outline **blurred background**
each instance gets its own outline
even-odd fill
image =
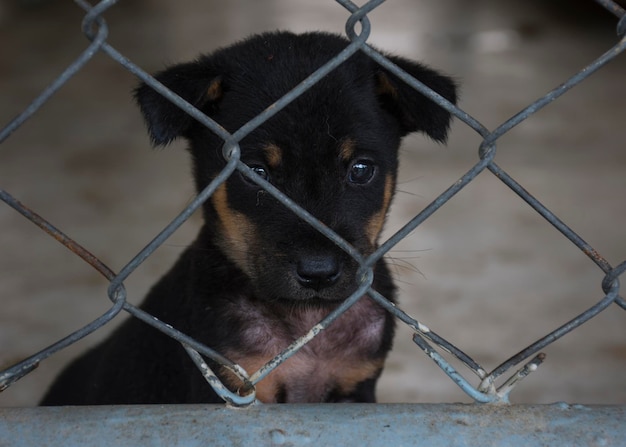
[[[418,228],[388,255],[399,285],[399,306],[490,369],[603,298],[601,270],[490,173],[485,172]],[[152,151],[142,121],[130,97],[137,80],[107,56],[99,53],[31,119],[0,146],[0,186],[28,205],[118,272],[144,246],[193,198],[189,161],[182,142],[163,150]],[[616,44],[616,18],[592,1],[450,0],[431,1],[399,0],[386,2],[369,15],[372,25],[370,43],[385,51],[420,60],[454,77],[461,85],[460,106],[491,130],[562,82]],[[499,139],[496,162],[615,266],[626,259],[626,128],[625,124],[626,57],[622,56]],[[106,281],[79,259],[4,204],[0,203],[0,369],[10,366],[93,320],[109,307]],[[331,0],[202,0],[122,0],[104,15],[110,28],[108,43],[149,73],[256,33],[273,29],[343,31],[348,12]],[[89,45],[80,28],[83,13],[72,1],[21,1],[0,2],[0,127],[20,112]],[[544,350],[548,358],[511,396],[513,402],[626,403],[626,312],[615,306]],[[406,138],[402,149],[399,188],[385,234],[391,235],[476,163],[480,137],[456,119],[447,147],[439,146],[419,135]],[[381,402],[466,402],[470,401],[412,342],[410,330],[401,328],[377,393]],[[0,395],[0,406],[35,405],[59,368],[110,332],[112,324],[43,362],[38,369]],[[194,216],[125,282],[130,302],[139,303],[151,284],[164,274],[197,232],[200,218]],[[476,384],[468,370],[460,370]]]

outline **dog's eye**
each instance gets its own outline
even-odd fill
[[[358,160],[353,162],[349,169],[347,176],[348,181],[352,183],[362,185],[368,183],[374,176],[376,172],[376,165],[372,161],[368,160]]]
[[[251,164],[250,169],[263,179],[269,182],[270,178],[270,177],[269,173],[265,167],[258,165],[252,165]]]

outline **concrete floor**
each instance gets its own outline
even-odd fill
[[[400,288],[400,306],[490,369],[602,298],[601,273],[593,263],[489,173],[484,173],[416,230],[390,254]],[[132,76],[104,55],[98,55],[28,122],[0,146],[0,185],[90,250],[115,271],[127,263],[192,197],[188,160],[180,144],[163,151],[151,151],[138,111],[131,102]],[[614,19],[589,0],[559,10],[559,2],[523,1],[389,1],[372,13],[372,43],[388,51],[419,59],[456,77],[462,86],[461,107],[491,129],[565,80],[617,42]],[[508,133],[498,143],[497,162],[615,266],[626,259],[626,129],[624,125],[626,88],[626,56],[622,56],[554,103]],[[85,324],[107,308],[106,283],[97,273],[8,207],[0,205],[0,368],[16,362]],[[276,0],[270,1],[126,0],[106,14],[110,30],[109,43],[147,71],[159,70],[166,63],[184,61],[255,32],[280,28],[342,32],[347,13],[332,1]],[[17,114],[88,45],[80,30],[81,12],[73,3],[49,1],[25,9],[10,1],[0,6],[0,126]],[[615,305],[589,323],[545,349],[548,360],[511,395],[514,402],[626,403],[626,313]],[[400,182],[387,231],[390,235],[476,163],[479,137],[458,120],[445,149],[419,136],[407,138],[402,152]],[[465,402],[469,399],[412,343],[409,330],[402,328],[378,390],[381,402]],[[34,405],[56,372],[72,357],[106,335],[110,327],[43,362],[37,370],[0,395],[0,405]],[[126,282],[131,302],[139,302],[149,286],[166,271],[198,229],[198,219],[192,219]]]

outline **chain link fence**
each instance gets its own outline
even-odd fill
[[[585,68],[493,130],[489,130],[475,118],[408,75],[367,44],[371,29],[367,14],[376,9],[384,0],[372,0],[359,7],[348,0],[336,1],[351,14],[346,23],[346,33],[352,43],[343,51],[266,110],[231,135],[217,124],[163,86],[109,43],[109,29],[102,15],[117,2],[105,0],[93,5],[81,0],[75,0],[76,4],[85,10],[82,30],[91,43],[30,105],[0,131],[0,143],[9,138],[13,132],[22,126],[64,85],[99,53],[105,54],[221,137],[224,141],[223,152],[228,164],[208,187],[195,197],[184,210],[118,272],[113,271],[61,229],[56,227],[7,191],[0,189],[0,199],[69,249],[109,281],[108,296],[112,303],[105,313],[87,325],[28,358],[0,372],[0,391],[7,388],[29,373],[48,357],[105,326],[124,311],[178,341],[198,366],[199,371],[224,400],[234,406],[247,406],[255,401],[255,393],[241,395],[228,389],[209,368],[204,358],[209,358],[227,368],[251,389],[260,381],[332,323],[365,293],[412,330],[414,343],[425,353],[475,402],[508,403],[510,392],[518,382],[536,369],[544,359],[543,349],[603,312],[618,312],[626,309],[626,302],[620,294],[620,278],[626,270],[626,260],[614,266],[496,163],[498,140],[516,126],[576,86],[626,49],[626,11],[611,0],[595,0],[618,18],[617,30],[618,42]],[[387,240],[371,256],[365,257],[344,240],[267,182],[250,174],[250,169],[240,161],[239,141],[303,93],[357,51],[361,51],[414,88],[430,98],[478,134],[482,140],[476,163],[460,178]],[[223,356],[177,330],[157,320],[128,301],[124,283],[216,190],[236,170],[247,175],[304,221],[324,235],[358,262],[363,272],[360,287],[336,309],[280,354],[256,371],[246,371]],[[373,277],[372,266],[477,177],[492,174],[554,227],[586,256],[604,275],[599,300],[578,315],[490,370],[484,367],[470,356],[371,288]],[[453,364],[463,364],[471,374],[461,372]]]

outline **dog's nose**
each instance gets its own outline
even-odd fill
[[[302,286],[316,290],[331,286],[335,284],[341,275],[341,266],[339,260],[333,256],[305,256],[298,259],[296,272],[298,281]]]

